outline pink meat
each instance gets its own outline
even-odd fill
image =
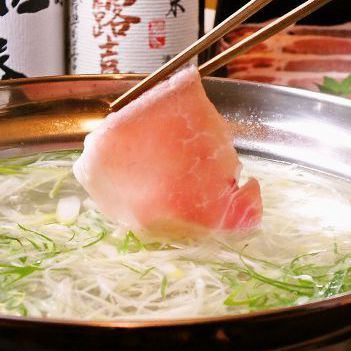
[[[332,37],[351,38],[351,32],[350,25],[348,24],[343,24],[345,25],[329,26],[322,27],[314,26],[303,26],[299,25],[293,27],[288,30],[289,34],[298,35],[300,36],[307,35],[323,36]]]
[[[303,39],[297,40],[291,44],[284,47],[283,52],[298,54],[303,54],[326,55],[336,55],[351,54],[351,40],[344,38],[325,37],[321,37],[316,40],[316,38]]]
[[[340,80],[348,76],[351,70],[351,21],[342,25],[323,27],[297,25],[290,27],[264,42],[266,48],[258,48],[254,51],[249,52],[236,58],[227,65],[228,77],[254,81],[305,88],[318,91],[317,83],[321,85],[325,76]],[[219,42],[219,50],[223,51],[263,26],[265,24],[247,24],[238,27]]]
[[[165,232],[177,232],[186,230],[186,233],[207,229],[230,230],[257,226],[261,220],[262,208],[259,183],[253,179],[239,189],[238,184],[241,167],[225,122],[208,99],[202,86],[200,77],[196,69],[192,67],[180,72],[165,82],[152,89],[116,113],[110,114],[98,128],[86,137],[82,155],[73,167],[75,176],[87,191],[103,213],[113,221],[125,223],[131,228]]]
[[[351,71],[351,60],[341,59],[327,59],[305,58],[307,59],[293,60],[288,61],[284,67],[284,71],[307,72],[346,72]]]

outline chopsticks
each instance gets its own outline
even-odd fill
[[[273,0],[251,0],[248,4],[243,7],[217,26],[211,31],[177,55],[175,57],[114,101],[110,104],[110,108],[113,112],[123,107],[160,81],[166,78],[193,57],[206,49],[269,3]],[[209,74],[226,64],[234,57],[249,50],[251,48],[305,17],[332,0],[309,0],[259,30],[231,47],[199,67],[200,74],[204,76]]]
[[[259,10],[272,1],[273,0],[251,0],[250,2],[222,22],[212,30],[177,55],[153,73],[148,76],[135,86],[110,104],[110,109],[117,110],[124,106],[160,81],[168,77],[172,73],[184,64],[188,62],[191,58],[200,53],[217,41]]]

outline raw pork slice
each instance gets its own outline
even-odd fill
[[[123,223],[132,229],[144,229],[157,233],[181,233],[185,234],[206,230],[229,230],[254,227],[259,224],[262,214],[262,207],[259,184],[253,179],[239,189],[238,184],[241,166],[224,120],[207,97],[201,83],[200,77],[196,68],[192,67],[178,73],[167,81],[155,87],[116,113],[110,114],[98,128],[86,137],[83,152],[73,168],[75,176],[87,191],[103,213],[113,221]]]
[[[297,25],[290,27],[262,43],[245,54],[236,58],[227,65],[228,77],[296,87],[319,91],[318,85],[322,85],[325,76],[340,80],[346,79],[351,70],[351,21],[342,25],[324,27]],[[261,28],[265,23],[259,24],[245,24],[238,27],[220,41],[219,50],[223,51],[244,38]]]

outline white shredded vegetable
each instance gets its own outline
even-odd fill
[[[79,215],[81,203],[79,197],[75,196],[68,196],[70,197],[66,197],[59,199],[57,206],[56,213],[56,218],[58,222],[64,224],[69,225],[74,223]]]
[[[77,152],[59,152],[0,161],[0,312],[7,314],[90,320],[140,320],[186,318],[197,316],[215,316],[302,304],[351,290],[351,227],[350,184],[346,181],[302,169],[296,166],[242,156],[244,173],[243,182],[250,176],[256,176],[261,184],[264,209],[262,227],[248,232],[212,235],[197,239],[189,239],[186,234],[181,239],[151,238],[141,233],[131,233],[128,229],[111,223],[102,216],[71,174],[71,167],[78,154]]]

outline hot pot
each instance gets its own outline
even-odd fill
[[[0,315],[0,350],[6,350],[119,350],[198,350],[271,350],[313,349],[344,340],[351,336],[351,293],[300,306],[233,316],[149,322],[87,321],[23,318]],[[233,134],[235,146],[241,152],[281,161],[293,162],[347,179],[351,179],[351,100],[290,88],[213,78],[208,78],[203,81],[209,97],[229,122],[228,126]],[[132,86],[141,77],[135,75],[69,76],[34,79],[21,79],[0,83],[0,157],[12,156],[35,152],[82,147],[82,142],[86,133],[94,129],[108,112],[109,102]]]

